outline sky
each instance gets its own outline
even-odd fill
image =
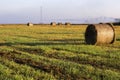
[[[91,18],[105,17],[116,18],[120,18],[120,0],[1,0],[0,3],[0,23],[25,23],[29,22],[38,23],[44,23],[52,21],[71,21],[78,20],[86,18],[86,19]]]

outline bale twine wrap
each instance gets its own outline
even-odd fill
[[[33,26],[33,24],[31,23],[27,23],[27,26]]]
[[[115,31],[113,27],[113,25],[109,24],[94,24],[96,25],[91,24],[93,25],[88,25],[88,26],[85,33],[85,40],[87,44],[97,45],[98,44],[110,44],[114,43],[115,39]]]
[[[51,22],[52,27],[53,26],[56,26],[56,22]]]

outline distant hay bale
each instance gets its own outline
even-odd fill
[[[105,24],[101,22],[100,22],[99,24]]]
[[[62,25],[63,24],[59,22],[58,25]]]
[[[113,25],[116,26],[120,26],[120,22],[114,22]]]
[[[56,26],[56,22],[51,22],[52,27],[53,26]]]
[[[27,23],[27,26],[33,26],[33,24],[31,23]]]
[[[87,44],[97,45],[98,44],[110,44],[114,43],[115,39],[115,31],[113,27],[113,25],[109,24],[96,24],[94,25],[93,23],[92,25],[88,25],[88,26],[85,33],[85,40]]]
[[[65,25],[70,26],[71,24],[72,23],[66,22]]]
[[[114,26],[113,23],[101,23],[103,22],[99,23],[100,24],[107,24],[113,26]]]

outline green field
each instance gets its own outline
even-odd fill
[[[106,44],[97,46],[93,45],[86,45],[84,41],[84,36],[85,30],[87,25],[79,25],[65,26],[63,25],[59,26],[41,25],[37,25],[30,27],[29,27],[25,25],[0,25],[0,80],[120,80],[120,30],[119,26],[115,27],[116,35],[116,42],[113,44]]]

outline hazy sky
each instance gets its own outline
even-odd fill
[[[104,17],[109,17],[120,18],[120,0],[1,0],[0,3],[0,23],[23,23],[32,22],[39,23],[41,20],[41,16],[42,16],[43,22],[49,20],[69,19],[74,19],[87,18]],[[41,14],[42,12],[42,15]]]

